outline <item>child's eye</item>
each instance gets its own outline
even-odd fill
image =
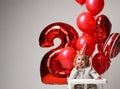
[[[80,60],[80,58],[77,59]]]
[[[85,59],[82,59],[83,62]]]

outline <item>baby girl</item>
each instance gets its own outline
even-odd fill
[[[96,73],[96,71],[90,66],[89,57],[87,55],[79,54],[80,53],[76,54],[76,56],[74,60],[74,67],[71,72],[70,75],[70,79],[100,79],[100,77],[98,73]],[[76,84],[74,87],[74,89],[84,89],[84,84]],[[97,88],[96,84],[88,84],[87,87],[87,89],[97,89]]]

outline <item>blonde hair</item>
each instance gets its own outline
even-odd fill
[[[87,61],[86,67],[87,66],[91,65],[90,64],[89,61],[89,57],[88,56],[83,54],[77,53],[74,59],[73,65],[75,66],[76,65],[76,61],[78,57],[82,56],[85,60],[86,61]]]

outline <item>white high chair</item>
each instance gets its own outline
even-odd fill
[[[87,84],[96,84],[97,85],[97,89],[103,89],[103,84],[106,84],[107,82],[107,80],[105,79],[96,80],[94,79],[72,79],[72,80],[68,78],[67,80],[68,84],[68,88],[71,89],[75,89],[72,87],[76,84],[84,84],[84,89],[87,89]]]

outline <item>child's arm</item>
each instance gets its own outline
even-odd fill
[[[70,74],[70,79],[75,79],[77,75],[78,70],[75,68],[74,67]]]
[[[93,69],[92,68],[90,73],[93,78],[97,80],[101,79],[101,76]]]

